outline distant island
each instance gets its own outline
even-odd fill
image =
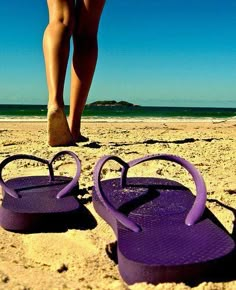
[[[96,101],[92,103],[86,105],[89,106],[103,106],[120,107],[135,107],[139,106],[125,101],[121,101],[117,102],[117,101],[112,100],[110,101]]]

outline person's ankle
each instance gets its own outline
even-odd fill
[[[60,109],[64,110],[64,104],[57,101],[48,101],[47,109],[48,107],[48,109],[52,109],[57,110],[55,109]]]
[[[69,124],[70,131],[72,136],[74,140],[77,140],[80,135],[80,133],[78,133],[78,130],[72,130]]]
[[[75,122],[75,121],[69,114],[68,119],[68,123],[72,136],[78,137],[80,134],[80,130],[81,124],[80,120],[79,122]]]

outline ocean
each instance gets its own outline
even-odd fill
[[[83,115],[83,119],[91,121],[101,119],[104,121],[115,120],[128,120],[132,121],[137,119],[141,120],[148,119],[186,119],[234,119],[236,118],[236,108],[219,108],[185,107],[161,107],[139,106],[128,107],[124,106],[86,106]],[[45,120],[47,113],[47,105],[0,105],[0,120],[28,119],[33,120]],[[69,107],[67,105],[65,108],[67,116],[69,111]]]

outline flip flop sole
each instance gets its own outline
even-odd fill
[[[206,209],[200,221],[191,226],[186,225],[184,221],[195,200],[195,197],[190,190],[181,184],[171,180],[154,178],[127,178],[127,186],[123,189],[120,185],[120,179],[113,179],[101,181],[101,185],[107,200],[115,209],[124,214],[131,220],[140,226],[142,230],[137,233],[131,231],[118,222],[110,211],[106,209],[96,193],[96,189],[93,190],[93,202],[95,209],[98,213],[113,229],[117,238],[117,245],[118,265],[120,273],[126,283],[131,284],[138,282],[146,282],[156,284],[162,282],[167,282],[192,281],[204,276],[214,271],[218,267],[223,265],[223,261],[231,254],[235,246],[233,241],[219,222],[210,211]]]
[[[7,194],[3,189],[3,194],[4,196],[2,204],[0,208],[0,223],[3,228],[13,231],[23,231],[42,228],[48,228],[53,225],[62,224],[66,214],[68,215],[80,209],[80,205],[73,194],[78,190],[78,186],[75,186],[71,191],[70,195],[62,198],[64,199],[57,199],[56,197],[59,191],[63,189],[72,179],[67,177],[56,176],[53,182],[50,182],[48,176],[30,176],[28,177],[23,177],[11,179],[6,182],[6,184],[9,188],[13,188],[19,195],[19,198],[15,198]]]

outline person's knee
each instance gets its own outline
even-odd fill
[[[72,8],[72,7],[66,5],[65,7],[61,5],[60,7],[60,1],[52,0],[49,1],[54,1],[56,2],[49,3],[49,22],[48,27],[56,31],[62,31],[71,36],[73,32],[74,28],[75,21],[74,16],[74,12]],[[54,3],[55,5],[52,4]]]
[[[74,27],[74,20],[72,19],[66,19],[62,17],[58,17],[53,19],[49,22],[48,27],[55,31],[61,31],[70,37],[72,35]]]
[[[83,48],[89,50],[97,47],[97,33],[98,29],[97,26],[99,25],[91,25],[91,23],[87,23],[87,25],[84,24],[82,29],[77,29],[77,27],[76,26],[73,32],[73,36],[75,43],[79,45],[80,48]]]
[[[75,43],[79,45],[80,49],[85,49],[90,50],[97,49],[97,35],[99,26],[100,18],[105,2],[105,0],[86,0],[88,1],[84,1],[84,7],[80,8],[80,14],[79,21],[80,22],[76,23],[73,33],[73,36]]]

